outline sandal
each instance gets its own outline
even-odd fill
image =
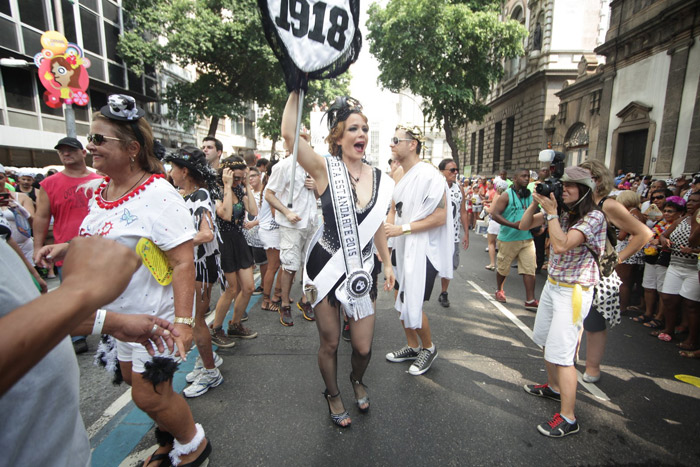
[[[356,404],[358,409],[361,413],[366,413],[370,410],[370,406],[369,395],[364,395],[366,396],[356,400]],[[350,380],[353,386],[359,385],[367,389],[366,385],[360,381],[354,379],[352,372],[350,374]],[[366,404],[365,408],[363,406]],[[353,389],[354,391],[354,386]]]
[[[146,467],[151,465],[151,463],[159,461],[158,467],[171,467],[172,465],[169,457],[169,453],[164,453],[156,454],[157,450],[155,450],[148,459],[141,462],[140,467]]]
[[[669,342],[672,341],[672,336],[662,331],[655,331],[651,333],[650,334],[650,335],[656,337],[660,340],[665,342]]]
[[[665,324],[662,320],[656,319],[651,319],[651,320],[643,324],[646,327],[653,329],[658,329],[663,328]]]
[[[326,389],[323,394],[328,406],[330,417],[334,424],[342,428],[347,428],[351,426],[351,422],[349,414],[346,409],[342,413],[336,414],[333,413],[330,406],[330,398],[340,397],[340,392],[334,395],[330,395],[327,389]],[[346,424],[341,424],[348,419],[350,422]]]
[[[652,321],[652,319],[650,316],[644,315],[639,315],[639,316],[631,318],[634,322],[643,323],[641,324],[646,323],[650,321]]]
[[[681,350],[683,351],[679,351],[679,356],[687,358],[700,359],[700,351],[689,351]]]
[[[692,351],[694,351],[698,349],[698,347],[696,343],[690,344],[685,342],[677,343],[677,347],[683,350]]]
[[[207,438],[207,445],[200,455],[193,461],[189,463],[185,464],[179,464],[179,467],[203,467],[208,465],[209,457],[212,452],[211,442]]]
[[[266,305],[264,301],[261,305],[261,310],[265,311],[278,312],[279,312],[279,307],[277,303],[276,302],[268,301]]]
[[[485,269],[492,271],[496,270],[495,269],[495,266],[491,265],[487,265],[486,264]]]

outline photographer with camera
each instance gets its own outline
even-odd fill
[[[548,379],[546,384],[524,386],[525,391],[533,395],[561,401],[560,412],[554,415],[551,421],[538,425],[538,429],[544,436],[561,437],[579,432],[579,426],[574,413],[577,383],[576,369],[574,365],[579,336],[593,299],[593,290],[600,277],[595,254],[599,257],[604,253],[606,233],[605,215],[596,207],[593,198],[595,184],[589,171],[578,167],[565,168],[562,178],[547,185],[554,190],[540,190],[541,185],[519,223],[520,230],[526,231],[547,221],[550,238],[549,276],[542,293],[533,331],[533,341],[544,348],[544,356]],[[548,196],[541,195],[540,191],[550,191]],[[542,206],[543,213],[538,213],[538,204]]]
[[[497,290],[495,294],[496,301],[506,302],[506,297],[503,289],[506,278],[510,271],[513,260],[518,258],[518,274],[522,275],[526,291],[525,309],[537,311],[538,303],[535,297],[535,282],[536,254],[532,235],[528,230],[522,231],[519,227],[519,223],[527,207],[532,201],[532,195],[527,188],[530,178],[530,173],[528,169],[521,169],[516,171],[514,180],[510,188],[503,192],[492,205],[491,218],[502,226],[498,235],[499,244],[497,258]]]

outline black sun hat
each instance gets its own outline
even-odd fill
[[[206,160],[206,156],[203,151],[193,146],[186,146],[173,153],[168,153],[163,160],[165,162],[173,163],[181,167],[184,167],[200,176],[206,183],[206,187],[210,192],[213,199],[221,199],[220,191],[217,180],[217,174],[211,167]]]

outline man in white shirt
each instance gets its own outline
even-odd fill
[[[290,190],[292,158],[287,157],[273,167],[271,175],[266,187],[265,198],[275,210],[275,221],[280,225],[280,258],[281,268],[279,274],[281,293],[280,321],[283,326],[293,326],[290,301],[290,292],[296,272],[302,270],[303,262],[310,241],[317,228],[317,208],[314,181],[299,164],[296,165],[293,192],[292,206],[288,206]],[[315,321],[313,310],[303,293],[301,300],[297,302],[297,306],[307,321]]]

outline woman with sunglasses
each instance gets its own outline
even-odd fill
[[[663,307],[659,304],[657,312],[658,293],[662,288],[669,263],[670,255],[663,254],[660,245],[660,238],[667,228],[686,213],[686,202],[682,198],[671,196],[667,198],[663,196],[666,201],[662,207],[663,218],[652,227],[653,237],[643,250],[645,263],[642,285],[644,290],[645,306],[645,313],[632,319],[633,321],[643,323],[651,328],[658,328],[662,326],[663,312]],[[656,193],[664,193],[659,191],[654,193],[650,199],[654,200]]]
[[[223,322],[235,297],[234,311],[232,319],[228,324],[227,333],[229,337],[245,339],[257,338],[258,333],[243,325],[242,321],[246,320],[245,311],[255,288],[253,272],[254,261],[252,251],[248,245],[242,231],[247,212],[257,216],[257,206],[253,198],[247,175],[247,166],[240,157],[233,156],[223,161],[219,170],[223,187],[223,199],[216,202],[217,223],[219,230],[221,253],[221,268],[224,274],[226,286],[217,303],[215,316],[212,326],[214,334],[223,328]]]
[[[146,114],[129,95],[111,95],[106,106],[93,115],[87,149],[92,157],[94,168],[106,176],[97,189],[90,203],[89,211],[80,228],[80,236],[100,235],[133,248],[141,255],[143,263],[119,298],[104,308],[108,311],[130,314],[145,313],[173,322],[180,336],[176,338],[177,354],[166,351],[151,358],[143,345],[116,341],[117,357],[123,378],[130,386],[134,403],[154,420],[159,447],[143,464],[149,466],[199,464],[209,457],[212,449],[201,426],[194,423],[192,414],[184,398],[173,390],[172,377],[177,368],[177,356],[184,359],[192,341],[194,281],[195,272],[192,240],[195,234],[190,214],[181,196],[165,178],[163,166],[156,156],[151,125],[142,117]]]
[[[325,158],[315,152],[305,140],[299,139],[298,162],[315,180],[322,204],[324,225],[315,233],[307,254],[304,277],[305,290],[314,309],[320,340],[318,363],[326,388],[324,394],[332,422],[340,427],[350,427],[351,419],[343,404],[337,382],[337,350],[340,338],[340,308],[349,318],[352,352],[350,378],[359,412],[366,413],[371,406],[363,377],[370,360],[375,321],[374,306],[377,290],[376,279],[379,268],[375,264],[375,246],[381,258],[386,279],[383,289],[390,290],[395,281],[382,223],[389,207],[394,184],[390,177],[363,161],[368,142],[369,128],[361,107],[354,98],[337,98],[327,112],[329,134],[326,139],[330,154]],[[281,132],[287,146],[292,148],[294,144],[299,97],[297,92],[291,92],[284,111]]]
[[[620,263],[642,249],[652,236],[652,232],[641,222],[631,215],[624,206],[609,196],[614,187],[614,180],[612,172],[601,160],[589,160],[584,162],[579,166],[590,171],[596,186],[592,194],[594,202],[605,214],[607,222],[628,233],[628,242],[626,247],[618,253]],[[600,366],[604,354],[607,337],[607,326],[606,321],[600,311],[593,308],[584,321],[584,327],[586,339],[586,369],[583,376],[583,380],[588,383],[594,383],[600,380]]]
[[[698,280],[697,267],[698,256],[700,249],[690,243],[692,230],[692,219],[700,208],[700,192],[694,192],[688,198],[685,215],[672,224],[661,236],[661,246],[671,250],[671,259],[660,294],[663,306],[665,326],[663,330],[651,333],[662,341],[669,342],[673,339],[675,334],[688,330],[688,337],[677,345],[684,351],[696,350],[700,343],[700,284]],[[682,310],[681,328],[676,328],[678,315],[678,310]]]

